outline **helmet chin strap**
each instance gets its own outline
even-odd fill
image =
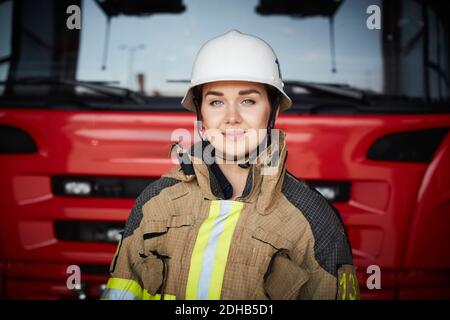
[[[250,165],[249,161],[248,161],[244,163],[240,163],[237,165],[241,168],[246,169],[250,167]]]
[[[271,144],[271,131],[274,127],[275,126],[276,114],[279,107],[279,105],[281,101],[281,96],[278,94],[277,94],[272,102],[269,119],[268,121],[267,132],[267,146],[268,148]]]

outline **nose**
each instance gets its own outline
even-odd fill
[[[228,124],[232,125],[238,123],[240,123],[242,119],[241,118],[240,111],[238,105],[234,104],[230,104],[227,109],[226,122]]]

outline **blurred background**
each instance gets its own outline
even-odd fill
[[[287,165],[290,172],[321,192],[340,212],[351,242],[363,299],[450,299],[450,180],[449,33],[448,2],[436,0],[245,0],[165,0],[0,0],[0,297],[4,299],[96,299],[101,294],[108,275],[108,268],[134,200],[144,188],[174,166],[169,156],[172,131],[183,128],[193,132],[194,115],[183,111],[180,102],[188,86],[195,54],[205,41],[233,29],[261,37],[273,47],[278,56],[286,90],[295,106],[279,118],[276,126],[286,131],[289,154]],[[376,265],[381,268],[381,289],[371,290],[366,286],[367,266]],[[81,289],[69,290],[66,285],[68,265],[78,265],[81,269]],[[380,29],[369,29],[372,13],[366,11],[372,5],[379,7]],[[68,28],[74,11],[67,11],[72,4],[80,8],[80,28]]]

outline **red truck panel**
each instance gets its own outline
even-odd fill
[[[0,216],[0,262],[0,274],[7,274],[3,284],[10,298],[72,298],[78,296],[65,287],[67,266],[74,264],[108,267],[116,245],[105,243],[84,243],[58,240],[55,236],[54,220],[124,222],[133,204],[133,199],[81,198],[58,196],[52,193],[51,177],[55,175],[86,175],[112,177],[140,177],[157,178],[174,166],[168,156],[174,129],[184,128],[192,132],[194,118],[191,114],[170,113],[27,110],[0,109],[0,123],[23,129],[35,139],[39,149],[37,154],[11,155],[0,155],[0,189],[2,193],[2,212]],[[350,201],[334,204],[341,214],[349,235],[358,272],[363,298],[386,299],[424,297],[449,297],[450,254],[446,247],[449,242],[450,184],[449,153],[450,135],[445,138],[431,163],[409,163],[368,160],[366,156],[367,150],[376,139],[389,133],[450,126],[450,115],[301,115],[285,115],[280,117],[277,125],[286,132],[289,153],[287,163],[288,169],[296,176],[306,180],[346,181],[351,183]],[[99,285],[106,280],[106,273],[82,273],[88,296],[99,296]],[[370,265],[379,265],[381,269],[382,290],[367,290],[365,282],[368,275],[365,268]]]

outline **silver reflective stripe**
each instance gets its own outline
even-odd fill
[[[121,290],[117,289],[107,288],[103,293],[101,299],[108,300],[141,300],[141,299],[130,292],[125,290]]]
[[[202,300],[208,300],[208,295],[212,273],[214,268],[214,264],[220,237],[224,227],[225,222],[231,210],[233,203],[233,201],[222,200],[220,204],[220,212],[213,224],[208,242],[204,252],[202,268],[198,285],[197,292],[197,299]]]

